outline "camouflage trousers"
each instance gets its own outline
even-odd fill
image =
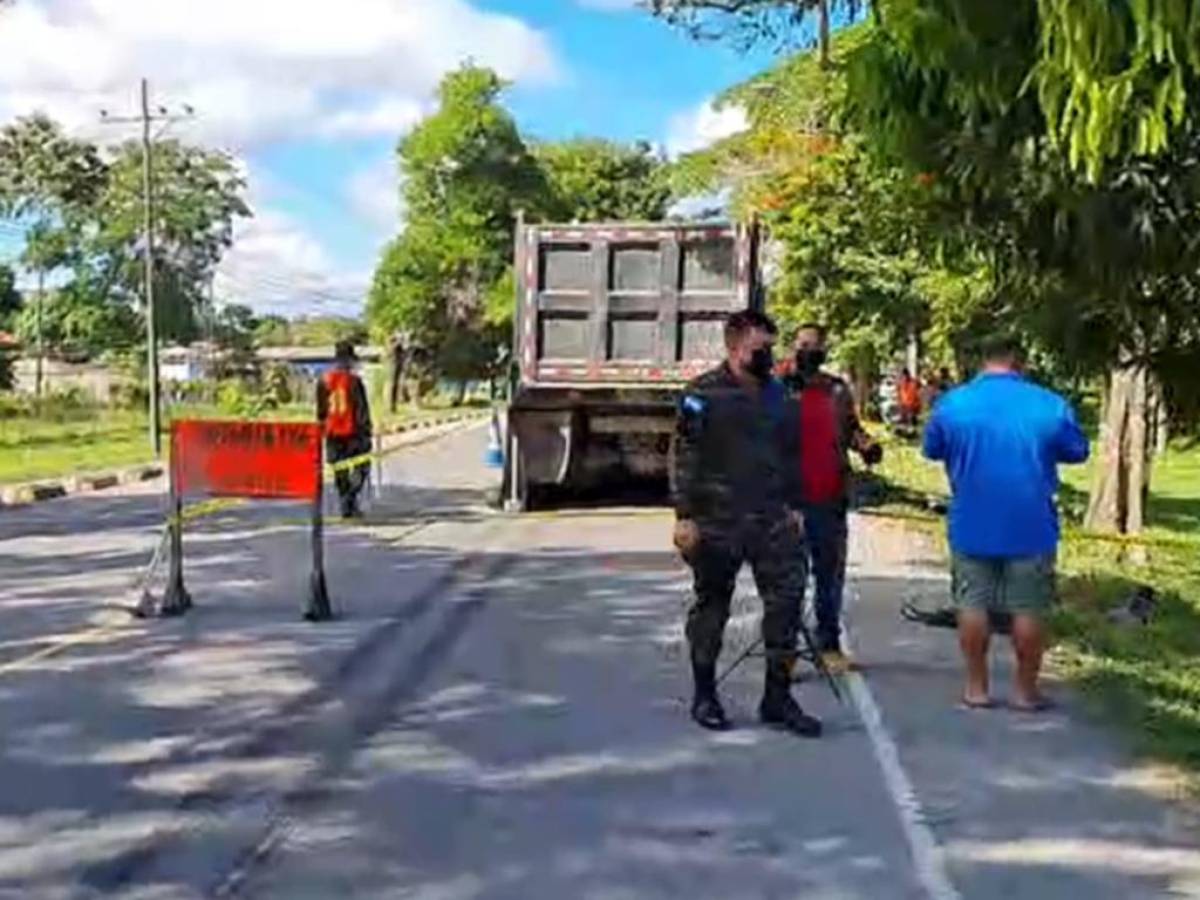
[[[687,615],[686,631],[693,663],[714,665],[720,655],[725,627],[728,620],[737,576],[744,562],[749,564],[763,605],[762,635],[768,658],[790,661],[794,658],[807,572],[807,558],[803,548],[803,538],[785,516],[747,516],[734,521],[699,522],[701,537],[699,546],[688,561],[693,570],[695,599]]]

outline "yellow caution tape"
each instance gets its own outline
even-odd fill
[[[325,466],[326,473],[331,474],[368,464],[377,459],[383,459],[401,451],[419,446],[437,439],[440,435],[428,435],[421,440],[401,444],[388,448],[363,454]],[[249,501],[245,498],[216,498],[195,504],[184,509],[178,521],[185,523],[212,516],[244,505]],[[468,422],[481,417],[478,415],[467,415],[444,420],[437,420],[431,427]],[[282,519],[274,520],[263,527],[277,527],[281,525],[299,524],[301,520]],[[169,516],[167,520],[168,524],[175,524],[176,520],[174,516]],[[310,518],[303,522],[311,522]]]
[[[1111,534],[1072,527],[1063,528],[1062,538],[1065,543],[1086,543],[1093,542],[1110,543],[1125,546],[1139,546],[1155,549],[1189,550],[1200,553],[1200,540],[1184,538],[1157,538],[1134,535]],[[860,515],[931,525],[943,524],[944,520],[938,517],[869,509],[859,509],[855,511]]]

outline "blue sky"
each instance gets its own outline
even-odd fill
[[[625,0],[317,0],[206,0],[18,0],[0,26],[0,122],[42,108],[81,134],[112,139],[96,127],[97,109],[131,110],[138,77],[150,76],[157,102],[174,108],[187,101],[201,113],[194,123],[176,127],[180,137],[224,148],[246,164],[256,218],[242,227],[217,285],[222,298],[285,314],[357,310],[381,245],[399,227],[393,155],[396,139],[425,112],[438,78],[467,57],[496,68],[515,83],[506,99],[526,136],[545,140],[591,134],[626,141],[642,138],[676,151],[697,146],[737,127],[737,113],[718,114],[705,107],[713,95],[770,64],[769,54],[741,55],[722,45],[694,43]],[[5,230],[0,226],[0,259],[5,255]],[[47,72],[45,59],[62,60]]]

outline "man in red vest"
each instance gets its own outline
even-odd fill
[[[851,665],[841,646],[841,617],[847,553],[847,521],[851,483],[849,452],[854,449],[869,466],[882,461],[882,448],[865,431],[858,420],[853,394],[844,380],[821,370],[827,358],[827,329],[817,324],[804,324],[796,334],[794,367],[784,382],[799,405],[800,434],[800,489],[808,548],[816,584],[815,599],[818,649],[831,673],[845,672]]]
[[[357,359],[352,342],[342,341],[337,344],[334,367],[322,376],[317,386],[317,416],[325,433],[327,462],[334,464],[370,453],[372,448],[372,426],[366,390],[361,379],[353,370]],[[343,518],[359,517],[358,497],[369,471],[369,461],[364,459],[360,464],[335,470],[335,481],[340,498]]]

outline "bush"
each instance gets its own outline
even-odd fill
[[[145,410],[148,405],[148,388],[143,384],[136,382],[120,382],[110,387],[109,401],[111,406],[120,410],[131,410],[138,411]]]

